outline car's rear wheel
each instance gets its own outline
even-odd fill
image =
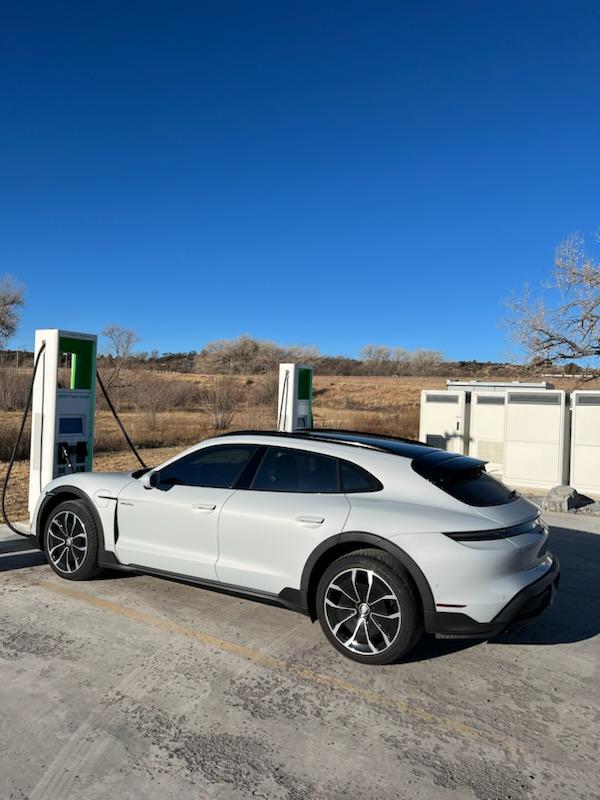
[[[98,571],[98,533],[94,519],[86,503],[80,500],[69,500],[61,503],[54,508],[49,515],[44,528],[44,549],[51,567],[60,577],[70,580],[85,580],[93,577]]]
[[[319,621],[326,636],[336,649],[348,657],[361,663],[386,664],[399,660],[413,648],[423,632],[421,608],[415,587],[397,560],[387,553],[376,549],[366,549],[353,552],[338,559],[326,569],[319,582],[316,599]]]

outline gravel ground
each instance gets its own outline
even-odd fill
[[[404,664],[366,668],[336,654],[309,620],[285,610],[151,577],[110,575],[86,584],[58,580],[38,553],[12,553],[9,533],[0,545],[0,797],[4,800],[124,800],[186,798],[324,800],[376,798],[440,798],[597,800],[600,796],[600,520],[547,514],[553,527],[552,546],[562,563],[561,587],[553,608],[518,632],[486,643],[425,640]]]

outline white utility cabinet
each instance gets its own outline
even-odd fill
[[[569,410],[566,393],[562,390],[537,391],[533,390],[507,390],[506,395],[505,419],[504,482],[514,487],[548,490],[556,486],[568,483],[569,465]]]
[[[483,391],[492,391],[497,392],[509,389],[536,389],[540,390],[553,389],[555,385],[546,381],[537,383],[533,382],[507,381],[490,381],[468,380],[447,380],[447,385],[448,389],[456,389],[461,388],[467,390],[474,390],[479,389]]]
[[[422,390],[421,394],[419,439],[424,443],[450,451],[466,455],[469,451],[469,415],[470,393],[463,390],[454,391],[448,390]]]
[[[600,497],[600,391],[586,390],[577,390],[571,393],[572,426],[571,431],[571,462],[570,485],[582,494],[589,494]]]
[[[498,478],[502,478],[504,470],[504,447],[505,427],[506,391],[484,391],[479,390],[471,392],[470,438],[469,455],[487,462],[486,471]]]

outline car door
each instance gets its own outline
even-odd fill
[[[219,580],[226,583],[274,594],[287,587],[299,588],[303,568],[309,555],[321,541],[342,531],[350,510],[350,505],[344,494],[339,491],[337,459],[295,448],[268,447],[249,489],[239,489],[228,501],[222,510],[219,521],[219,554],[216,569]]]
[[[257,448],[250,444],[233,444],[201,448],[159,469],[152,477],[153,485],[148,488],[139,480],[133,480],[119,494],[117,509],[118,535],[115,548],[120,562],[203,579],[217,580],[215,565],[218,553],[217,524],[220,513],[235,491],[232,487]]]

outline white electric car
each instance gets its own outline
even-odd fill
[[[559,563],[547,549],[548,531],[535,506],[486,473],[484,462],[405,440],[342,431],[312,430],[293,433],[249,432],[230,434],[207,440],[151,470],[128,473],[76,473],[53,480],[45,488],[33,515],[31,537],[59,576],[75,581],[93,577],[101,567],[144,572],[273,602],[318,618],[325,634],[336,650],[357,661],[376,664],[391,663],[410,651],[424,630],[442,637],[493,637],[514,623],[535,616],[551,602],[559,580]]]

